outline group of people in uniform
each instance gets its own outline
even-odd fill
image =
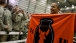
[[[11,41],[17,40],[20,39],[25,39],[26,38],[27,28],[28,28],[27,25],[29,20],[27,19],[29,19],[28,16],[24,10],[20,8],[16,5],[17,6],[13,6],[15,7],[11,9],[8,7],[9,8],[5,8],[6,4],[6,0],[0,0],[0,31],[2,31],[6,32],[6,35],[1,35],[0,33],[0,42]],[[19,34],[17,35],[7,35],[11,32],[19,32]],[[21,31],[23,33],[24,34],[20,35]]]

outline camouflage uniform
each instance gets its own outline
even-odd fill
[[[7,25],[8,25],[7,34],[9,34],[10,31],[11,33],[12,29],[12,17],[11,12],[7,9],[5,9],[4,14],[4,24]],[[7,41],[11,40],[9,39],[11,35],[8,35],[7,36]]]
[[[26,28],[28,28],[27,23],[28,25],[28,17],[25,13],[26,16],[25,17],[27,18],[22,21],[22,25],[21,26],[23,30],[22,29],[23,35],[20,35],[19,39],[22,40],[20,39],[25,39],[27,36],[28,29]]]
[[[8,29],[4,29],[6,28],[6,25],[3,23],[4,19],[4,9],[1,5],[0,8],[0,31],[4,31]],[[0,42],[3,42],[7,40],[7,36],[5,35],[1,35],[0,33]]]
[[[13,14],[12,14],[13,26],[13,31],[18,32],[22,31],[21,32],[25,29],[24,28],[22,23],[25,19],[26,21],[27,16],[25,14],[19,13],[20,14],[15,13]],[[18,40],[19,39],[19,35],[13,35],[12,37],[11,35],[11,40]]]
[[[7,9],[5,9],[4,14],[4,24],[7,25],[8,25],[8,31],[7,29],[8,32],[12,31],[12,17],[11,12]]]

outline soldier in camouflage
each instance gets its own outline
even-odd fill
[[[7,34],[6,32],[8,29],[8,25],[5,25],[4,20],[5,22],[4,17],[4,13],[5,15],[4,8],[6,4],[6,0],[0,0],[0,31],[3,31]],[[0,33],[0,42],[3,42],[7,40],[7,35],[2,35]]]
[[[8,32],[12,31],[12,17],[11,12],[7,9],[5,9],[4,14],[4,24],[7,25],[8,25],[8,31],[7,29]]]
[[[22,24],[21,22],[22,26],[21,24],[23,34],[21,35],[20,35],[19,39],[22,40],[20,39],[25,39],[27,37],[28,27],[27,28],[28,21],[28,17],[26,13],[23,13],[26,11],[23,11],[22,14],[26,15],[26,17],[25,15],[26,19],[22,20]]]
[[[12,15],[13,25],[13,29],[12,27],[13,31],[21,33],[19,32],[23,32],[24,28],[23,26],[24,26],[22,22],[27,19],[27,15],[23,12],[24,11],[18,8],[16,9],[15,10],[15,11]],[[11,40],[18,40],[20,35],[19,33],[19,35],[15,35],[11,36]]]

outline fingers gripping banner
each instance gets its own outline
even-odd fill
[[[26,43],[73,43],[74,27],[74,26],[75,15],[73,14],[33,14],[30,21],[30,25],[28,30],[28,34],[27,41]]]

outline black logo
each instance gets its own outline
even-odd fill
[[[68,40],[60,38],[59,39],[59,43],[68,43]]]
[[[53,21],[52,19],[48,18],[43,18],[40,20],[40,24],[39,24],[36,29],[35,36],[34,43],[53,43],[54,39],[54,32],[52,27]],[[39,35],[43,34],[43,36],[42,37]],[[42,32],[43,32],[43,33],[42,34]]]

